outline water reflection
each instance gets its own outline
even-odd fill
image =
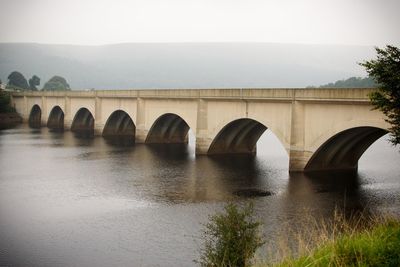
[[[130,136],[107,136],[103,137],[106,143],[111,146],[124,147],[131,147],[135,145],[135,141],[134,137]]]
[[[188,145],[186,144],[146,144],[147,148],[155,157],[159,157],[165,160],[186,160],[191,152]]]
[[[361,190],[360,192],[360,176],[356,173],[337,172],[337,173],[311,173],[306,174],[302,173],[291,173],[287,189],[287,193],[290,198],[290,202],[303,203],[303,207],[308,207],[325,216],[331,214],[333,210],[337,209],[349,214],[366,209],[373,208]]]
[[[76,130],[72,132],[75,137],[79,139],[93,139],[94,137],[94,131],[92,130]]]

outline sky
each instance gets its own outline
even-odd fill
[[[400,45],[400,32],[398,28],[400,24],[400,0],[146,0],[142,1],[136,0],[0,0],[0,42],[25,42],[59,44],[100,45],[105,44],[139,42],[262,42],[285,43],[327,44],[382,46],[386,44]]]

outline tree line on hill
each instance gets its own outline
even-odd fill
[[[33,75],[28,81],[23,74],[17,71],[13,71],[8,77],[8,82],[6,86],[7,89],[20,90],[26,90],[37,91],[40,90],[36,87],[40,85],[40,79],[37,75]],[[41,90],[44,91],[58,91],[71,90],[71,89],[65,78],[56,75],[54,76],[46,82]]]
[[[377,88],[378,86],[374,79],[371,77],[367,77],[363,78],[359,77],[349,77],[351,78],[339,80],[333,83],[330,83],[319,86],[318,88]],[[317,88],[314,86],[308,86],[308,88]]]

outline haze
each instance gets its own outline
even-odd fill
[[[22,42],[95,45],[130,42],[263,42],[286,43],[370,45],[400,44],[400,34],[396,26],[400,25],[400,1],[396,0],[281,0],[277,1],[255,0],[250,1],[240,0],[204,0],[200,1],[190,0],[149,0],[143,1],[119,0],[0,0],[0,42]]]
[[[140,43],[96,46],[25,44],[17,44],[0,44],[0,79],[7,82],[7,77],[12,71],[17,70],[23,73],[28,78],[35,74],[41,78],[43,84],[54,75],[60,75],[66,78],[73,89],[108,89],[185,88],[224,88],[255,87],[259,88],[280,87],[305,87],[311,85],[319,85],[354,76],[366,76],[364,69],[356,63],[374,56],[374,48],[369,46],[315,45],[252,43]]]

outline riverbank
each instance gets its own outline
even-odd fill
[[[7,113],[0,113],[0,130],[12,128],[21,123],[22,123],[22,118],[18,113],[14,112],[9,112]]]
[[[337,230],[340,233],[330,233],[327,239],[326,227],[310,234],[315,236],[321,239],[313,250],[305,250],[298,256],[287,255],[275,264],[271,264],[259,265],[263,267],[271,266],[278,267],[317,266],[400,266],[400,220],[397,218],[386,218],[378,217],[366,222],[358,221],[356,225],[342,224],[337,225]]]

